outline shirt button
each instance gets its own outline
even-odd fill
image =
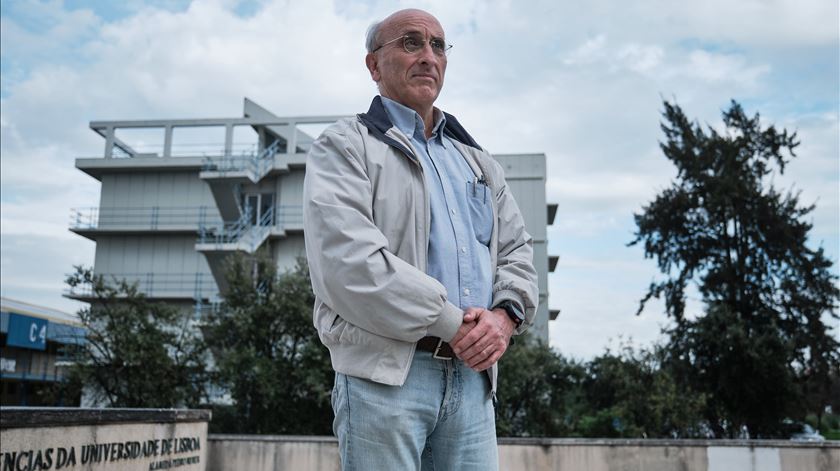
[[[469,295],[470,293],[470,292],[469,288],[466,288],[463,290],[465,295]]]
[[[466,247],[461,247],[461,251],[462,253],[466,253],[467,251]]]
[[[455,209],[451,209],[451,214],[453,215],[457,214],[456,213]]]

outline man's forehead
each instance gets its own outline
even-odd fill
[[[398,12],[390,16],[383,21],[383,29],[395,35],[401,35],[414,33],[425,34],[427,31],[429,35],[437,37],[444,37],[444,32],[442,27],[436,18],[425,12],[412,10]]]

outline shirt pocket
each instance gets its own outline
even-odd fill
[[[466,182],[467,198],[473,231],[477,240],[485,246],[489,246],[494,220],[492,204],[492,190],[485,184],[477,182]]]

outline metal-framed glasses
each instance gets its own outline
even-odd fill
[[[427,42],[421,35],[411,34],[407,34],[385,42],[373,50],[372,53],[376,52],[385,46],[398,41],[402,41],[402,46],[406,52],[412,54],[422,50]],[[447,55],[453,46],[452,44],[448,44],[442,39],[433,37],[427,41],[435,55],[442,56]]]

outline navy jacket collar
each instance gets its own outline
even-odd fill
[[[373,100],[367,113],[358,114],[358,117],[374,136],[388,144],[393,145],[392,140],[387,138],[385,134],[390,128],[394,126],[385,110],[381,97],[377,95]],[[482,149],[464,128],[463,128],[455,117],[443,111],[446,121],[444,128],[444,134],[452,139],[460,142],[465,145],[479,149]]]

